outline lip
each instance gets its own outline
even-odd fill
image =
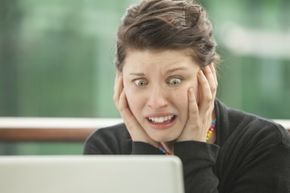
[[[151,128],[160,130],[165,129],[167,129],[171,127],[176,123],[176,119],[177,115],[172,113],[155,113],[153,114],[148,114],[145,118],[147,122]],[[150,122],[148,119],[150,117],[158,117],[169,116],[173,116],[171,115],[175,116],[172,121],[169,122],[159,123]]]
[[[159,113],[154,113],[146,114],[145,116],[146,118],[151,117],[157,117],[166,116],[177,115],[173,113],[168,113],[162,112],[164,113],[161,112]]]

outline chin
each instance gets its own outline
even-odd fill
[[[149,135],[151,139],[152,138],[154,141],[159,142],[168,142],[175,141],[178,137],[180,135],[176,134],[171,136],[165,135]]]
[[[177,140],[180,135],[181,135],[182,131],[182,129],[176,127],[168,128],[170,129],[160,130],[156,130],[156,129],[144,126],[142,127],[145,128],[145,132],[147,133],[150,138],[157,142],[169,142]]]

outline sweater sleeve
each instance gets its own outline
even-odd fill
[[[109,135],[106,135],[106,133],[102,131],[104,130],[99,130],[94,133],[86,140],[84,145],[83,154],[87,155],[92,154],[114,154],[117,150],[118,147],[115,145],[116,143],[114,139]]]
[[[163,154],[163,152],[157,148],[147,143],[141,142],[133,142],[130,137],[124,125],[119,125],[109,128],[99,129],[89,136],[85,142],[84,147],[83,154],[119,154],[131,155],[129,154],[136,155],[156,155]]]
[[[184,175],[185,191],[187,193],[196,193],[194,192],[203,193],[217,193],[218,181],[218,177],[214,173],[213,169],[215,165],[219,150],[219,146],[216,145],[193,141],[185,141],[183,142],[179,142],[174,145],[174,150],[175,154],[182,160],[183,166]]]

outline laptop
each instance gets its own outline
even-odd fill
[[[174,156],[147,156],[142,155],[138,156],[129,155],[125,156],[117,155],[96,155],[92,156],[0,156],[0,192],[3,193],[184,193],[184,189],[182,169],[182,165],[180,159]]]

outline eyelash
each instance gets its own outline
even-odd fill
[[[180,85],[184,79],[183,77],[169,77],[166,81],[166,82],[170,87],[174,87]],[[141,79],[135,79],[131,81],[135,84],[135,85],[139,87],[143,87],[148,85],[148,81],[144,78],[139,78]],[[180,82],[176,83],[169,83],[173,80],[177,80]]]

